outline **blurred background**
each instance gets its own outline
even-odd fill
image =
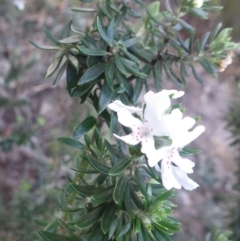
[[[73,131],[80,122],[80,116],[89,111],[87,107],[79,105],[79,100],[70,98],[67,93],[64,76],[57,86],[52,86],[53,79],[44,80],[46,69],[52,61],[53,53],[41,51],[35,48],[29,43],[29,38],[40,43],[49,44],[43,32],[44,27],[48,28],[52,34],[58,37],[63,26],[72,18],[84,25],[92,19],[86,19],[72,13],[70,7],[80,5],[78,0],[0,0],[0,7],[0,241],[30,241],[39,239],[37,232],[43,225],[48,223],[59,215],[58,202],[58,193],[67,181],[66,174],[72,174],[71,169],[75,152],[57,142],[57,138],[65,136],[71,137]],[[202,149],[202,153],[193,158],[196,164],[195,173],[190,176],[201,185],[193,192],[180,191],[178,196],[174,201],[179,205],[175,209],[175,217],[182,222],[183,234],[179,235],[183,240],[188,241],[193,236],[199,236],[201,241],[206,233],[215,229],[227,229],[238,233],[240,240],[240,200],[239,196],[240,182],[239,172],[240,168],[240,68],[240,51],[235,53],[233,64],[220,74],[218,80],[208,75],[202,70],[202,78],[206,81],[206,86],[201,86],[193,79],[189,79],[185,95],[182,99],[183,106],[187,109],[186,114],[192,116],[201,116],[201,123],[206,126],[206,131],[199,139],[194,142],[192,146]],[[221,21],[225,27],[233,27],[233,40],[240,43],[240,0],[221,0],[216,0],[212,1],[225,7],[221,13],[211,15],[210,20],[198,20],[189,17],[188,20],[197,28],[199,36],[213,29]],[[171,83],[166,83],[166,88],[172,88]]]

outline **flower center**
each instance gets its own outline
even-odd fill
[[[149,120],[144,120],[144,121],[141,126],[134,126],[134,127],[133,131],[131,135],[134,136],[132,137],[138,141],[143,140],[145,140],[147,142],[148,137],[152,136],[153,129],[150,125],[148,121]]]

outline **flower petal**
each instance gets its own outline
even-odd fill
[[[186,93],[184,91],[170,90],[162,90],[161,93],[163,93],[169,96],[172,95],[174,95],[171,97],[175,99],[181,97]]]
[[[177,143],[176,145],[181,148],[185,146],[191,142],[199,136],[205,131],[205,127],[201,125],[198,126],[192,131],[185,133],[185,134],[181,139],[179,138],[176,139],[176,143],[175,141],[174,144]]]
[[[144,119],[147,120],[151,120],[151,121],[155,119],[155,120],[162,117],[167,109],[169,108],[171,103],[168,95],[161,92],[155,94],[151,90],[144,95],[144,99],[146,104],[146,107],[144,111]]]
[[[128,144],[133,145],[135,145],[139,143],[140,141],[141,140],[137,140],[137,139],[133,137],[135,136],[131,134],[124,136],[119,136],[115,134],[113,134],[115,137],[123,141]]]
[[[123,109],[123,108],[117,112],[118,117],[118,121],[123,125],[127,127],[131,127],[129,128],[134,129],[138,127],[142,127],[143,124],[142,124],[141,120],[138,119],[131,115],[131,114],[127,109]]]
[[[193,173],[193,169],[192,169],[195,165],[195,163],[188,159],[184,158],[181,157],[177,151],[175,151],[172,159],[170,160],[173,162],[184,172],[189,173]]]
[[[148,138],[148,141],[142,140],[142,145],[141,152],[146,154],[146,155],[148,159],[148,163],[150,167],[152,167],[154,166],[160,161],[167,155],[168,147],[164,147],[157,150],[155,148],[154,143],[154,139],[152,138]]]
[[[177,167],[172,166],[172,172],[176,180],[187,190],[192,190],[198,187],[199,185],[191,179],[188,177],[186,173],[182,171]]]
[[[187,131],[193,127],[196,122],[196,120],[190,117],[185,117],[185,119],[184,117],[180,123],[180,129],[182,129],[187,130]]]
[[[171,138],[169,139],[174,139],[176,135],[177,137],[180,123],[182,119],[182,113],[179,109],[175,109],[169,114],[164,115],[161,119],[159,119],[158,123],[153,129],[153,134],[157,136],[167,136]]]
[[[123,108],[129,110],[129,112],[134,113],[141,113],[142,111],[142,109],[137,107],[132,106],[128,106],[124,104],[119,100],[116,100],[114,101],[108,105],[108,109],[109,108],[114,111],[117,112],[121,110]]]
[[[172,167],[171,162],[170,162],[165,159],[162,161],[161,168],[161,174],[163,185],[167,190],[169,190],[174,187],[174,188],[181,189],[181,185],[179,183],[176,179],[172,172]]]

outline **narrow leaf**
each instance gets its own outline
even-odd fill
[[[75,226],[81,229],[86,229],[90,227],[97,222],[100,218],[105,208],[105,205],[102,205],[95,208],[95,209],[86,214],[82,216],[81,217],[80,222],[79,220],[76,224],[75,222]]]
[[[104,174],[108,174],[110,168],[100,163],[95,157],[91,155],[87,155],[89,162],[93,168]]]
[[[70,11],[77,12],[97,12],[97,9],[87,8],[79,8],[75,7],[70,9],[72,10]]]
[[[109,174],[111,176],[117,176],[124,172],[128,167],[131,164],[132,160],[131,158],[127,158],[125,159],[120,160],[116,165],[115,165],[110,169]]]
[[[94,56],[104,56],[108,54],[106,51],[94,49],[86,48],[85,46],[81,45],[77,46],[77,48],[83,53],[87,55]]]
[[[91,117],[87,117],[75,130],[73,134],[73,137],[76,139],[82,137],[84,133],[89,131],[92,127],[93,128],[96,123],[96,119],[95,118],[90,116]]]
[[[58,141],[62,144],[75,148],[79,149],[83,149],[84,147],[84,145],[80,142],[76,140],[70,138],[62,137],[63,138],[58,138]]]
[[[59,45],[59,41],[54,37],[52,35],[45,27],[44,30],[44,31],[46,35],[49,39],[49,40],[53,42],[54,44]]]
[[[58,58],[56,59],[55,59],[53,63],[48,67],[45,77],[46,78],[50,77],[57,69],[59,66],[62,60],[62,58]]]
[[[63,74],[67,67],[68,63],[68,61],[66,61],[62,66],[59,71],[53,83],[52,84],[52,85],[56,85],[60,80]]]
[[[106,65],[107,64],[98,63],[100,64],[95,65],[88,69],[87,70],[83,75],[80,80],[79,79],[78,85],[82,85],[83,84],[88,83],[94,80],[98,77],[105,71]]]
[[[104,81],[104,82],[101,93],[99,98],[98,109],[98,114],[99,114],[105,110],[109,103],[113,100],[115,95],[114,94],[114,93],[109,86],[107,81]]]
[[[39,44],[31,40],[29,40],[30,43],[37,48],[44,50],[58,50],[61,48],[54,46],[48,46]]]
[[[109,44],[111,44],[111,42],[109,38],[105,32],[103,28],[102,24],[98,16],[97,18],[97,26],[99,33],[104,41],[105,41]]]
[[[113,194],[113,198],[115,202],[118,206],[122,206],[122,202],[123,196],[125,192],[125,190],[127,183],[127,179],[125,175],[122,175],[118,180],[115,186]]]
[[[101,228],[104,234],[108,233],[110,229],[112,223],[115,218],[115,214],[118,208],[117,208],[116,204],[112,202],[112,203],[108,205],[103,214],[101,221]]]

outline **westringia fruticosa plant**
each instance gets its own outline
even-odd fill
[[[231,29],[221,29],[221,23],[211,32],[207,32],[200,40],[195,38],[196,29],[183,19],[189,14],[201,19],[208,19],[208,12],[220,10],[220,6],[210,6],[209,1],[197,0],[166,1],[164,7],[160,6],[160,1],[152,2],[149,6],[141,0],[118,1],[108,0],[95,1],[91,0],[82,0],[82,7],[71,8],[75,12],[80,12],[82,19],[87,13],[87,18],[93,22],[82,30],[71,21],[65,27],[60,40],[56,39],[46,28],[44,33],[55,46],[43,46],[31,41],[34,46],[46,50],[56,50],[54,60],[47,70],[46,78],[57,72],[54,84],[58,83],[66,69],[67,89],[71,97],[80,99],[82,104],[88,99],[97,113],[95,117],[89,115],[76,129],[72,138],[60,138],[59,142],[78,149],[73,170],[77,172],[75,178],[69,178],[69,184],[59,196],[60,206],[63,213],[60,219],[49,224],[40,234],[45,240],[93,241],[110,240],[146,240],[171,240],[170,236],[180,229],[180,223],[171,216],[174,204],[168,200],[173,194],[173,188],[192,190],[199,185],[187,176],[193,172],[194,163],[186,158],[200,151],[186,146],[204,132],[204,126],[193,127],[198,118],[183,117],[183,109],[180,104],[171,105],[171,100],[181,97],[185,92],[174,90],[162,90],[163,79],[169,79],[179,88],[186,86],[186,77],[193,76],[199,83],[204,83],[197,71],[200,67],[216,77],[218,72],[222,71],[232,62],[233,50],[239,46],[232,42],[230,35]],[[113,141],[103,140],[101,133],[104,122]]]

